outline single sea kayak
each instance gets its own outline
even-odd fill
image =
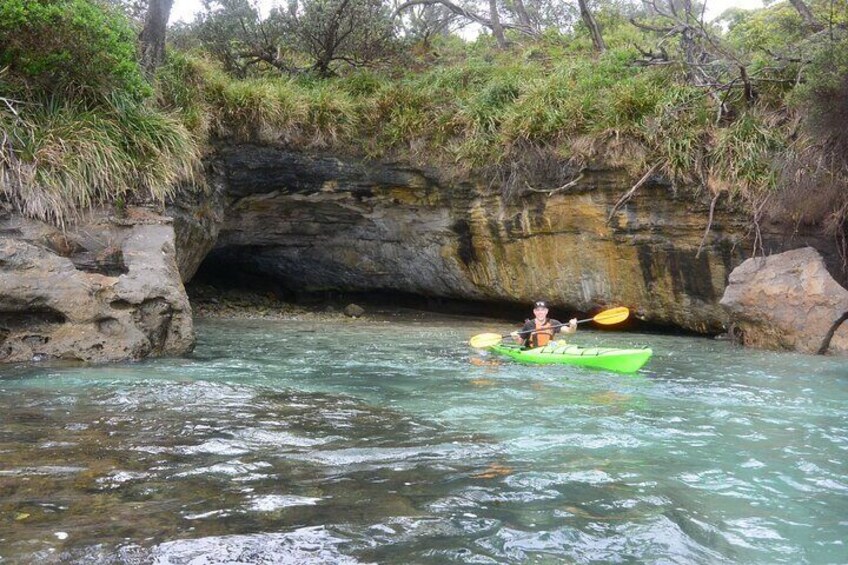
[[[490,351],[506,356],[523,363],[534,364],[562,364],[594,368],[626,373],[636,372],[649,361],[652,354],[651,348],[626,349],[599,347],[581,347],[577,345],[555,343],[532,349],[527,349],[518,345],[506,344],[499,344],[488,347]]]

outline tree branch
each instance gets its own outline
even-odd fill
[[[618,210],[631,199],[635,192],[649,180],[661,163],[657,162],[652,166],[634,186],[617,201],[610,213],[607,220],[607,224],[611,223],[613,217]]]
[[[718,200],[722,193],[723,192],[717,192],[711,202],[710,207],[708,222],[697,252],[696,251],[695,259],[699,258],[700,254],[705,243],[713,221],[715,207]]]
[[[525,180],[525,185],[528,190],[534,192],[547,194],[549,196],[566,190],[572,187],[577,185],[584,177],[584,173],[582,171],[578,176],[578,177],[570,181],[559,187],[552,189],[548,190],[542,189],[537,189],[530,186]]]
[[[395,18],[404,10],[410,7],[420,5],[433,5],[440,4],[444,6],[453,13],[492,29],[494,24],[491,20],[479,15],[453,3],[448,0],[410,0],[397,7],[391,17],[391,20]],[[507,23],[500,23],[501,27],[505,29],[513,29],[530,36],[538,36],[538,31],[523,25],[519,25]]]

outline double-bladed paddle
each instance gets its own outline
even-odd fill
[[[613,325],[625,321],[629,316],[629,309],[625,307],[617,307],[600,312],[592,318],[583,319],[577,321],[578,324],[590,321],[603,325]],[[474,336],[469,340],[469,344],[473,347],[482,349],[496,345],[503,339],[508,337],[512,334],[483,333]],[[550,326],[541,330],[536,330],[528,332],[521,332],[525,335],[569,325],[563,323]]]

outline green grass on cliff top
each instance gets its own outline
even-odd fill
[[[202,152],[215,139],[283,144],[298,150],[322,150],[371,158],[404,159],[415,165],[432,167],[448,178],[474,175],[512,195],[540,182],[568,182],[583,166],[594,163],[624,168],[636,180],[655,166],[677,185],[726,194],[749,207],[776,184],[776,164],[794,149],[789,140],[794,123],[786,103],[793,86],[764,86],[755,105],[745,105],[736,91],[723,100],[731,112],[719,121],[716,100],[703,89],[687,85],[682,67],[640,67],[634,44],[651,44],[632,25],[624,24],[604,30],[609,49],[602,57],[593,53],[588,39],[581,35],[550,35],[538,40],[517,42],[505,52],[496,49],[488,36],[468,45],[453,38],[411,55],[402,65],[380,71],[359,70],[331,79],[269,75],[236,81],[204,55],[173,51],[155,79],[155,99],[140,100],[119,93],[99,97],[95,104],[57,98],[26,100],[15,111],[0,106],[0,128],[10,142],[0,147],[0,189],[23,213],[59,224],[90,205],[122,201],[140,193],[161,200],[173,194],[179,184],[192,181]],[[0,68],[0,91],[5,80]]]
[[[626,168],[636,180],[654,165],[681,186],[701,186],[746,198],[774,187],[773,159],[787,148],[788,127],[784,127],[783,91],[770,92],[756,106],[746,107],[732,95],[725,101],[734,111],[734,121],[717,124],[717,102],[702,89],[686,86],[681,69],[674,66],[647,68],[635,64],[639,52],[627,46],[631,37],[612,37],[610,50],[598,58],[581,40],[559,36],[515,46],[504,52],[493,49],[486,38],[468,46],[455,42],[435,46],[401,73],[356,72],[332,79],[282,78],[232,79],[204,57],[174,53],[158,77],[159,104],[180,115],[199,139],[217,138],[278,143],[305,150],[326,150],[375,158],[401,158],[418,165],[438,168],[445,176],[477,174],[508,187],[561,175],[565,181],[584,165],[593,162]]]

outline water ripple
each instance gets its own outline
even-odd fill
[[[338,324],[326,330],[296,322],[199,322],[200,339],[195,357],[100,367],[67,366],[16,368],[0,379],[0,563],[167,564],[222,563],[687,563],[848,563],[848,467],[848,396],[844,359],[747,351],[705,339],[582,331],[574,339],[591,346],[616,342],[651,345],[658,354],[640,375],[624,376],[570,367],[527,367],[470,352],[463,342],[489,322],[450,319],[445,321]]]

